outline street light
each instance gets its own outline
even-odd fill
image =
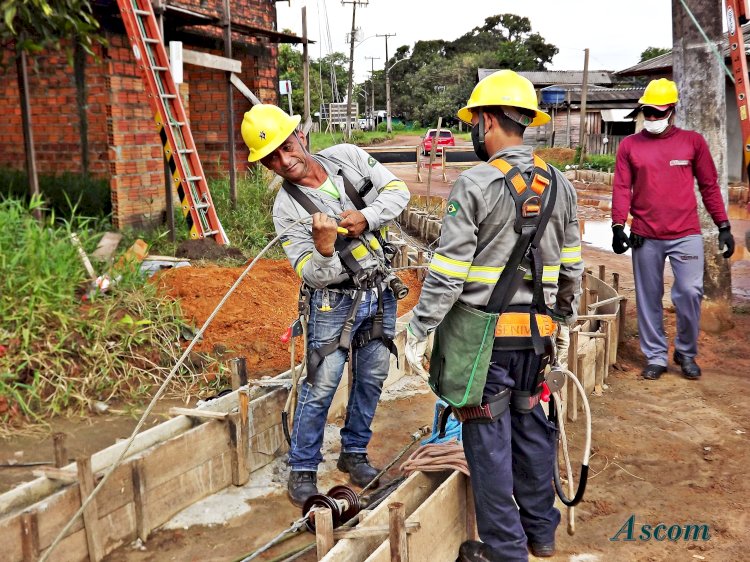
[[[386,96],[387,130],[388,133],[392,133],[391,114],[391,105],[390,82],[390,72],[395,66],[401,62],[402,62],[408,59],[400,59],[392,65],[386,69]]]

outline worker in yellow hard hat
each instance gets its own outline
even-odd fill
[[[397,279],[390,269],[391,245],[383,238],[387,225],[403,211],[410,197],[407,185],[363,150],[351,144],[340,144],[313,154],[309,152],[304,135],[298,129],[300,116],[290,116],[274,105],[259,104],[245,114],[241,128],[243,138],[249,149],[248,161],[260,163],[284,179],[273,206],[273,221],[286,255],[302,282],[300,308],[307,326],[307,376],[300,388],[290,439],[288,494],[294,504],[302,506],[310,496],[317,493],[317,468],[322,459],[321,451],[328,410],[342,375],[344,365],[348,359],[354,373],[345,423],[341,433],[341,453],[336,466],[357,486],[375,485],[379,470],[371,465],[367,455],[367,447],[372,435],[370,427],[390,365],[390,355],[395,349],[396,300],[392,286],[398,286]],[[311,216],[313,221],[300,221]]]
[[[714,163],[705,139],[700,133],[681,129],[674,125],[674,111],[679,99],[677,86],[673,81],[663,78],[650,81],[639,101],[644,118],[644,130],[625,138],[618,147],[613,188],[612,215],[613,249],[617,254],[632,249],[640,346],[647,363],[642,372],[643,379],[656,380],[667,371],[669,346],[663,323],[664,263],[669,259],[674,275],[671,297],[676,309],[677,327],[672,358],[686,379],[699,379],[702,371],[695,361],[703,290],[704,247],[694,188],[697,179],[703,203],[718,228],[718,247],[728,259],[734,251],[734,242]],[[624,231],[629,214],[632,218],[629,237]]]
[[[540,404],[545,369],[554,363],[553,343],[558,323],[567,325],[575,321],[583,269],[575,190],[564,175],[535,155],[523,138],[525,128],[546,124],[550,117],[538,108],[536,91],[528,79],[510,70],[500,70],[479,81],[465,106],[458,111],[458,118],[470,125],[474,150],[482,163],[460,174],[451,191],[442,224],[441,234],[408,329],[405,351],[408,363],[420,372],[429,334],[435,333],[428,378],[432,389],[448,403],[462,425],[463,444],[471,474],[480,542],[469,541],[461,546],[459,560],[528,560],[529,549],[535,556],[553,556],[560,513],[554,506],[555,492],[551,484],[556,451],[556,437]]]

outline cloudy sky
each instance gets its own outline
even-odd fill
[[[621,70],[637,63],[641,52],[649,46],[671,47],[671,0],[625,0],[621,1],[579,0],[369,0],[369,5],[356,9],[356,26],[360,28],[362,41],[355,48],[355,75],[358,82],[368,77],[373,63],[376,70],[382,69],[385,56],[385,42],[375,34],[396,33],[388,40],[389,56],[401,45],[413,46],[416,41],[438,39],[452,40],[483,24],[486,17],[504,13],[511,13],[530,18],[532,30],[560,49],[549,68],[553,70],[583,70],[584,49],[589,48],[589,69],[594,70]],[[346,37],[352,25],[352,4],[342,5],[341,0],[292,0],[277,3],[278,29],[289,29],[301,36],[301,8],[307,5],[308,35],[317,43],[311,46],[311,57],[316,58],[334,51],[350,53]],[[381,57],[373,62],[365,57]]]

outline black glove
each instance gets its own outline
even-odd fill
[[[612,246],[614,253],[621,254],[627,251],[630,247],[628,236],[625,234],[623,225],[616,224],[612,226],[613,236]]]
[[[724,258],[728,259],[733,255],[735,248],[735,244],[733,236],[731,232],[729,221],[726,221],[719,224],[719,233],[718,238],[719,248],[720,252],[724,247],[728,248],[722,254]]]
[[[629,239],[630,245],[632,249],[636,249],[641,247],[642,246],[644,242],[644,238],[641,236],[632,232],[631,233]]]

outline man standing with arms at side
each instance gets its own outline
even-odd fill
[[[248,161],[260,163],[285,179],[273,206],[274,224],[290,263],[302,280],[303,308],[309,308],[308,333],[307,378],[301,383],[291,436],[288,493],[293,503],[300,505],[317,492],[317,468],[322,459],[321,449],[328,410],[342,375],[344,365],[352,348],[353,382],[350,390],[344,427],[341,431],[342,447],[337,466],[358,486],[368,485],[379,471],[370,464],[366,452],[372,433],[370,427],[389,368],[396,322],[396,301],[388,282],[393,278],[386,265],[384,236],[387,223],[399,215],[408,203],[410,196],[407,185],[357,146],[346,144],[336,145],[313,155],[307,149],[305,136],[297,128],[301,117],[290,116],[274,105],[259,104],[245,114],[241,129],[242,135],[250,151]],[[310,215],[313,221],[294,225],[295,221]],[[339,225],[333,216],[342,218]]]
[[[635,282],[637,316],[640,347],[648,362],[642,373],[643,379],[656,380],[668,369],[668,343],[663,324],[664,264],[669,259],[675,277],[670,296],[676,308],[677,329],[673,359],[687,379],[694,380],[701,376],[701,370],[695,361],[703,293],[704,250],[694,186],[696,180],[706,209],[719,229],[718,243],[725,259],[731,257],[735,246],[717,176],[717,172],[706,141],[700,133],[681,129],[673,125],[675,106],[679,100],[675,82],[663,78],[650,82],[639,102],[644,116],[644,130],[624,139],[618,148],[613,186],[612,220],[613,250],[619,254],[631,247]],[[629,214],[633,216],[629,238],[623,230]]]
[[[463,442],[471,476],[481,543],[463,543],[458,560],[527,560],[529,550],[536,556],[554,556],[556,531],[561,513],[554,506],[555,493],[552,484],[557,437],[554,425],[549,422],[538,400],[542,385],[538,378],[552,345],[552,332],[537,333],[544,338],[544,355],[535,352],[531,323],[555,327],[550,315],[571,325],[575,318],[583,268],[575,189],[560,172],[535,158],[532,147],[523,145],[524,128],[548,123],[550,117],[539,109],[533,84],[513,71],[501,70],[486,77],[476,85],[466,106],[458,112],[458,118],[472,126],[472,140],[479,159],[485,162],[461,174],[452,188],[442,225],[441,236],[408,328],[406,356],[413,368],[422,372],[426,340],[454,306],[468,306],[482,310],[488,302],[519,237],[515,228],[517,213],[512,189],[521,189],[542,173],[548,182],[557,181],[556,201],[539,243],[540,258],[538,284],[531,281],[531,273],[523,279],[510,302],[509,313],[500,316],[495,334],[492,357],[482,397],[485,416],[464,415],[469,408],[454,409],[463,424]],[[518,337],[504,337],[505,317],[521,319],[526,328],[517,325],[507,331]],[[549,186],[536,210],[542,212],[551,195]]]

